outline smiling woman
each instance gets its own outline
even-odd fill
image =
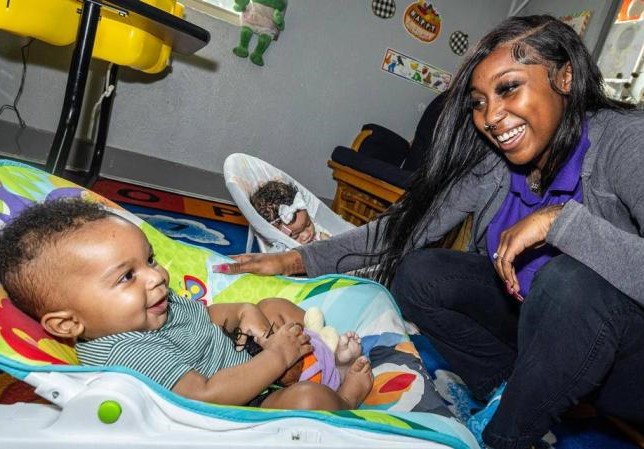
[[[510,17],[485,36],[469,53],[451,84],[427,154],[406,194],[377,220],[329,239],[304,245],[281,255],[247,255],[227,268],[232,273],[251,272],[292,274],[303,269],[310,276],[376,265],[375,276],[389,286],[404,315],[415,323],[479,399],[495,398],[470,424],[481,444],[496,449],[545,448],[542,438],[565,410],[588,396],[600,411],[644,423],[644,383],[633,381],[644,368],[644,235],[644,115],[606,97],[600,71],[575,31],[552,16]],[[467,253],[430,247],[471,213],[474,225]]]

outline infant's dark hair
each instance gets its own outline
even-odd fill
[[[250,197],[250,201],[252,205],[262,217],[270,223],[272,223],[279,218],[279,205],[289,205],[293,204],[294,199],[298,191],[297,187],[289,183],[272,180],[261,185]]]
[[[46,310],[51,294],[50,277],[47,273],[48,260],[39,263],[44,249],[49,249],[64,237],[77,230],[87,223],[104,219],[116,215],[104,209],[98,204],[78,198],[64,198],[31,205],[0,230],[0,282],[16,306],[33,318],[39,320],[49,310]]]

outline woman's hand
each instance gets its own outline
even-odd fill
[[[216,273],[234,274],[247,273],[251,273],[265,275],[274,275],[279,274],[288,275],[306,273],[300,253],[294,250],[292,250],[282,253],[262,253],[237,255],[231,257],[237,262],[217,265],[212,266],[212,271]]]
[[[514,267],[514,262],[517,256],[527,249],[537,248],[545,244],[546,237],[563,204],[544,207],[532,213],[501,233],[499,245],[493,256],[495,260],[495,269],[499,275],[505,282],[509,293],[521,300],[524,300],[519,293],[520,285]]]

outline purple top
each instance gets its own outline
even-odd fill
[[[564,203],[572,199],[582,204],[582,196],[581,169],[585,154],[590,145],[588,138],[587,125],[584,124],[580,141],[549,187],[541,197],[531,191],[528,186],[526,167],[518,166],[510,166],[511,180],[509,192],[503,203],[490,223],[487,230],[487,241],[488,255],[492,261],[492,256],[499,244],[501,232],[510,227],[531,213],[546,206]],[[520,286],[520,293],[524,298],[529,291],[535,273],[554,256],[560,254],[559,250],[547,244],[537,249],[528,250],[521,254],[515,259],[514,266]]]

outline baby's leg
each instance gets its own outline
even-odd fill
[[[350,331],[340,336],[335,353],[336,365],[343,379],[351,366],[361,354],[362,350],[360,337],[357,333]]]
[[[302,324],[304,321],[304,310],[300,308],[290,301],[282,298],[267,298],[260,301],[257,305],[260,310],[266,317],[271,324],[275,324],[277,328],[278,328],[287,323],[294,322]]]
[[[297,383],[288,387],[270,394],[260,406],[264,408],[319,410],[337,410],[356,409],[368,394],[373,384],[373,377],[370,364],[364,356],[355,361],[337,392],[324,385],[306,381]]]
[[[336,392],[330,388],[324,385],[308,381],[299,382],[270,394],[261,404],[262,408],[292,409],[305,410],[342,410],[349,409],[350,405]]]
[[[346,372],[344,379],[337,392],[349,405],[350,410],[358,407],[369,393],[373,385],[373,375],[370,363],[365,356],[359,356],[353,363]]]

